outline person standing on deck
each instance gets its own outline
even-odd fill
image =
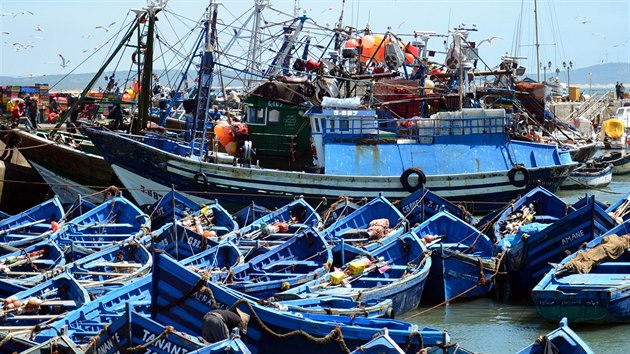
[[[37,129],[37,120],[39,112],[38,111],[38,102],[36,98],[34,97],[30,97],[30,98],[27,102],[28,117],[34,129]]]

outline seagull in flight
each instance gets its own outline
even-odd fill
[[[32,48],[33,46],[33,45],[21,43],[20,43],[17,42],[12,44],[16,51],[18,51],[18,52],[24,49]]]
[[[28,11],[23,11],[15,13],[13,16],[14,18],[18,16],[19,15],[23,15],[27,14],[34,15],[34,13],[30,11],[26,10]]]
[[[35,30],[40,32],[44,32],[44,28],[40,25],[38,24],[35,29]]]
[[[63,68],[65,68],[69,65],[67,64],[71,61],[68,60],[60,54],[59,55],[60,59],[61,57],[62,63],[59,65]]]
[[[99,48],[98,47],[92,47],[94,48],[90,48],[82,51],[84,52],[82,53],[85,53],[89,51],[95,51]]]
[[[103,29],[107,32],[109,31],[111,26],[112,26],[117,23],[115,22],[110,23],[108,26],[106,26],[101,25],[94,27],[97,29]]]
[[[87,39],[91,38],[92,37],[94,36],[91,34],[88,35],[82,35],[82,38]]]
[[[486,38],[480,41],[477,46],[479,46],[485,42],[491,44],[494,39],[503,39],[501,38],[496,36],[492,36],[487,38]]]

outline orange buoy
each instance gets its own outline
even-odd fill
[[[51,225],[52,231],[55,232],[59,230],[60,229],[60,225],[57,222],[53,221],[52,220]]]

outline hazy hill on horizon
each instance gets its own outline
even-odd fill
[[[614,85],[617,81],[622,82],[628,87],[630,87],[630,63],[607,63],[581,68],[577,68],[570,71],[570,83],[573,85],[589,85],[589,73],[593,75],[590,84],[594,85],[603,86]],[[29,77],[20,77],[0,76],[0,86],[8,85],[31,86],[38,84],[48,84],[51,92],[72,91],[81,91],[89,82],[94,77],[95,73],[79,73],[75,74],[60,74]],[[97,81],[93,89],[97,91],[99,87],[104,87],[108,84],[104,77],[109,75],[105,73],[102,78]],[[558,75],[562,83],[567,83],[567,70],[561,69]],[[127,76],[127,72],[118,71],[115,75],[121,84]],[[527,72],[525,76],[536,79],[536,72]],[[179,75],[175,73],[169,73],[170,77],[179,78]],[[163,72],[156,69],[156,74],[161,77]],[[547,72],[547,77],[557,74]]]

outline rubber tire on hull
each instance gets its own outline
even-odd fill
[[[401,183],[404,189],[409,192],[412,193],[418,190],[423,187],[426,182],[426,177],[423,171],[417,168],[409,168],[403,172],[400,178]],[[418,183],[415,185],[411,185],[409,180],[410,176],[414,174],[418,176]]]

